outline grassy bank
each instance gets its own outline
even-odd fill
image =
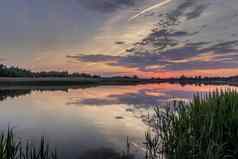
[[[190,104],[180,103],[173,103],[174,109],[163,110],[158,108],[154,109],[156,113],[152,119],[153,126],[155,129],[155,133],[146,133],[146,145],[148,150],[147,155],[150,158],[183,159],[222,159],[226,158],[233,159],[238,159],[238,93],[234,91],[225,91],[227,92],[218,91],[205,96],[199,95],[194,97],[194,99]]]

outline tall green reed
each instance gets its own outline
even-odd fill
[[[196,95],[191,103],[177,102],[173,102],[173,108],[169,107],[166,109],[162,109],[158,107],[155,108],[155,113],[152,119],[153,127],[155,131],[146,133],[147,158],[156,159],[156,158],[177,159],[237,159],[238,157],[238,92],[230,90],[225,91],[217,91],[203,95]]]
[[[0,137],[0,159],[56,159],[58,158],[57,155],[56,151],[52,152],[50,149],[49,145],[46,143],[44,138],[42,136],[40,143],[38,147],[34,146],[34,145],[27,142],[24,145],[19,139],[18,141],[15,137],[12,129],[8,129],[7,133],[2,133]]]

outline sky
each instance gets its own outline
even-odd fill
[[[191,76],[199,75],[206,76],[225,76],[238,75],[238,0],[232,0],[132,0],[39,0],[0,0],[0,62],[9,65],[14,65],[36,71],[49,70],[67,70],[71,72],[82,72],[96,74],[105,76],[126,75],[137,75],[143,77],[166,77],[186,75]]]

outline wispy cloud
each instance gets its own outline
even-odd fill
[[[210,3],[208,2],[210,1],[205,1],[189,0],[185,0],[181,2],[183,3],[179,3],[179,5],[173,10],[169,14],[173,16],[179,17],[183,16],[189,20],[192,19],[200,17],[202,13],[206,12],[205,11],[208,7]]]
[[[144,14],[153,10],[164,6],[171,2],[173,0],[165,0],[163,1],[158,3],[142,10],[142,11],[135,15],[129,18],[129,21],[131,21]]]
[[[238,54],[237,53],[238,49],[234,47],[238,42],[238,41],[230,41],[230,42],[215,44],[216,45],[207,46],[206,47],[207,43],[194,43],[186,44],[183,46],[165,51],[159,54],[155,53],[137,53],[125,56],[117,56],[94,54],[96,55],[82,55],[68,56],[68,58],[74,59],[81,62],[106,63],[111,66],[118,66],[131,68],[135,68],[143,72],[147,72],[150,71],[154,72],[159,71],[174,71],[172,70],[182,71],[196,69],[209,69],[228,68],[232,68],[237,67]]]
[[[134,6],[136,2],[136,0],[78,0],[79,3],[90,9],[94,9],[93,10],[102,12],[107,13],[113,12],[119,9],[126,7]]]

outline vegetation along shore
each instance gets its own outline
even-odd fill
[[[130,76],[124,76],[102,77],[97,75],[93,75],[82,73],[70,73],[66,71],[58,72],[60,71],[38,72],[33,72],[29,70],[23,69],[16,67],[9,67],[5,65],[0,65],[0,85],[10,86],[11,85],[42,85],[46,86],[57,85],[97,85],[131,85],[151,83],[178,83],[183,85],[190,84],[198,84],[196,85],[205,84],[223,84],[238,86],[238,76],[228,77],[203,77],[199,76],[191,77],[182,76],[177,78],[140,78],[136,76],[128,77]]]

